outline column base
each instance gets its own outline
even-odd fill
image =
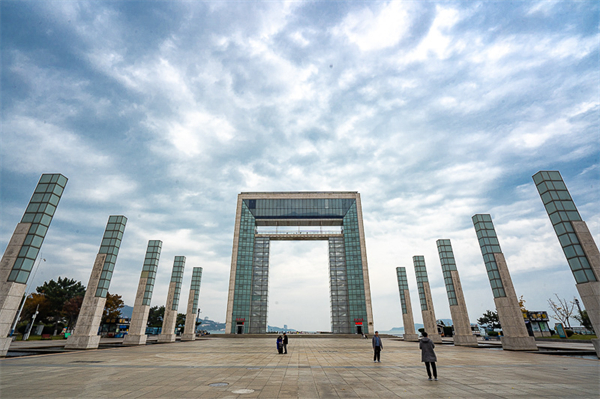
[[[133,345],[145,345],[147,340],[147,335],[133,335],[127,334],[124,339],[122,345],[128,345],[126,346]]]
[[[596,354],[600,359],[600,339],[593,339],[591,340],[594,346],[596,353]]]
[[[193,333],[191,334],[183,334],[181,338],[182,341],[194,341],[196,339],[196,335]]]
[[[418,342],[419,341],[419,337],[418,334],[403,334],[404,341],[414,342]]]
[[[454,345],[457,346],[468,346],[477,347],[478,345],[478,341],[476,336],[472,335],[455,335],[454,338]]]
[[[0,357],[5,357],[12,342],[13,338],[14,337],[6,337],[4,338],[0,338]]]
[[[428,334],[428,338],[429,338],[434,342],[432,343],[437,343],[441,344],[442,342],[442,338],[439,334],[435,333],[436,334]]]
[[[535,338],[530,336],[522,337],[512,337],[503,336],[501,339],[502,346],[504,350],[525,351],[536,351],[538,350],[537,346],[535,342]]]
[[[80,336],[72,335],[67,338],[67,342],[64,349],[84,350],[91,349],[97,349],[99,345],[100,339],[101,338],[99,335],[89,336]]]
[[[168,343],[175,342],[176,338],[176,335],[174,334],[159,334],[157,341],[159,343]]]

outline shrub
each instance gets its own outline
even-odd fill
[[[487,335],[490,336],[494,337],[499,335],[497,331],[489,331],[488,330]]]
[[[567,337],[571,337],[574,333],[574,331],[569,329],[566,329],[565,332],[567,336]]]

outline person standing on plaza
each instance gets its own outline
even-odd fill
[[[288,337],[284,331],[283,336],[283,344],[284,354],[287,354]]]
[[[436,363],[437,359],[434,349],[435,346],[432,340],[428,338],[427,331],[422,333],[423,338],[421,338],[419,345],[422,355],[422,362],[425,363],[429,381],[432,380],[432,375],[431,368],[433,371],[433,376],[436,382],[438,380],[437,375]]]
[[[283,340],[281,334],[277,339],[277,349],[279,354],[282,354],[283,352]]]
[[[380,362],[380,355],[381,351],[383,348],[382,340],[379,336],[378,331],[375,331],[375,334],[372,339],[372,344],[374,351],[374,362]]]

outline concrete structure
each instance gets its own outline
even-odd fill
[[[329,244],[329,257],[332,333],[373,333],[373,325],[370,290],[360,196],[358,192],[266,192],[262,193],[240,193],[238,197],[231,266],[226,325],[226,333],[267,333],[269,246],[270,240],[327,240]]]
[[[600,252],[586,224],[582,219],[560,174],[558,171],[541,171],[532,176],[559,241],[576,282],[576,286],[596,334],[600,334]],[[600,340],[593,340],[597,353],[600,358]]]
[[[123,340],[123,345],[145,345],[147,338],[146,331],[147,323],[159,260],[162,247],[162,241],[158,240],[149,240],[137,291],[131,320],[128,333]]]
[[[158,343],[165,343],[174,342],[176,338],[175,329],[181,288],[186,260],[185,256],[175,256],[168,293],[163,319],[163,323],[161,333],[158,337]]]
[[[449,239],[441,239],[436,241],[445,283],[454,329],[454,344],[461,346],[478,346],[477,337],[472,334],[470,323],[461,283],[457,269],[451,243]]]
[[[202,272],[202,267],[194,267],[192,277],[189,295],[184,332],[181,339],[185,341],[195,340],[196,336],[196,321],[197,317],[199,293],[201,284]]]
[[[40,179],[29,202],[21,221],[17,225],[0,262],[0,356],[5,356],[13,337],[9,336],[19,308],[26,292],[27,282],[66,184],[68,179],[60,174],[43,174]]]
[[[477,235],[480,247],[493,293],[496,308],[503,333],[502,346],[504,350],[537,350],[534,337],[529,336],[525,323],[506,263],[504,256],[501,250],[490,214],[476,214],[472,218]]]
[[[424,258],[424,256],[413,256],[413,262],[416,276],[421,308],[424,327],[425,331],[428,333],[428,337],[435,343],[441,343],[442,341],[441,337],[438,332],[437,325],[437,320],[435,315],[429,283]]]
[[[126,216],[118,215],[109,216],[98,255],[95,261],[78,318],[74,333],[67,340],[66,349],[97,349],[100,339],[98,333],[105,305],[109,287],[127,220]]]
[[[405,267],[397,267],[396,269],[402,312],[404,331],[403,337],[405,341],[419,341],[419,336],[415,332],[411,301],[406,272]]]

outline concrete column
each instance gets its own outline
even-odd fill
[[[441,343],[442,341],[437,329],[437,321],[434,310],[428,278],[424,258],[424,256],[413,256],[413,261],[415,270],[420,301],[424,328],[427,333],[429,338],[435,343]]]
[[[503,333],[502,342],[503,350],[519,350],[536,351],[537,347],[534,337],[529,336],[525,323],[505,260],[504,256],[501,250],[490,214],[477,214],[472,218],[492,289],[496,308]]]
[[[600,252],[586,224],[582,219],[562,178],[558,171],[540,171],[532,177],[554,229],[576,282],[576,286],[596,334],[600,333]],[[598,357],[600,357],[600,340],[596,338],[593,342]]]
[[[454,329],[454,344],[458,346],[478,346],[477,337],[472,334],[470,323],[465,300],[452,249],[450,239],[441,239],[436,241],[444,278]]]
[[[0,358],[5,356],[12,341],[11,330],[23,298],[26,293],[27,283],[39,251],[67,182],[67,178],[60,174],[43,174],[36,187],[20,223],[18,223],[0,262]]]
[[[186,260],[185,256],[176,256],[174,262],[168,293],[163,320],[162,331],[158,338],[158,343],[165,343],[174,342],[176,338],[175,330],[181,287]]]
[[[184,332],[182,336],[182,341],[188,341],[195,340],[196,336],[196,322],[198,307],[199,292],[201,283],[202,271],[202,267],[194,267],[192,277],[188,302]]]
[[[98,333],[114,268],[127,221],[127,217],[114,215],[109,217],[98,254],[95,261],[77,321],[74,333],[68,337],[65,349],[97,349],[101,337]]]
[[[153,290],[162,246],[162,241],[156,240],[149,240],[147,249],[136,296],[130,325],[128,334],[124,337],[123,345],[145,345],[148,336],[145,334]]]
[[[396,269],[402,310],[404,332],[403,337],[405,341],[419,341],[418,334],[415,333],[411,302],[406,273],[406,269],[403,267],[397,267]]]

